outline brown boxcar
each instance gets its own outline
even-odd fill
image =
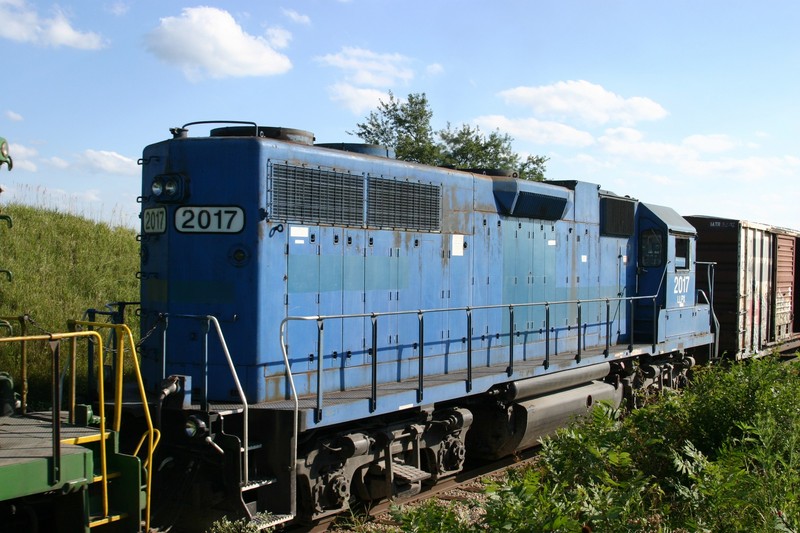
[[[795,311],[798,307],[798,261],[800,232],[746,221],[704,216],[684,217],[698,230],[697,262],[714,262],[714,283],[713,304],[719,324],[718,342],[720,355],[740,359],[764,353],[778,346],[789,348],[800,341],[800,321],[795,321]],[[708,291],[709,279],[698,279],[698,289]]]

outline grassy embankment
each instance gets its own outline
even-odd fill
[[[5,274],[0,274],[0,316],[5,318],[29,315],[33,321],[28,327],[29,334],[67,332],[67,319],[82,319],[86,310],[90,308],[105,310],[106,303],[118,301],[138,301],[138,245],[135,231],[125,228],[115,228],[76,216],[55,211],[13,204],[4,206],[0,212],[13,218],[13,227],[0,220],[0,269],[12,271],[13,279],[9,282]],[[38,343],[29,347],[29,384],[33,393],[49,390],[49,361],[44,343]],[[14,378],[16,390],[20,385],[20,349],[18,344],[1,343],[0,348],[0,370],[10,372]],[[16,320],[9,320],[16,336],[21,328]],[[0,333],[6,337],[9,331],[5,327]]]

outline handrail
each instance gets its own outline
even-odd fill
[[[135,344],[131,330],[126,324],[118,324],[69,320],[68,325],[73,328],[82,326],[96,328],[109,328],[115,330],[117,342],[117,358],[115,384],[115,409],[114,430],[120,432],[122,413],[122,391],[125,344],[126,337],[131,347],[130,353],[145,417],[147,429],[134,453],[137,455],[144,439],[148,441],[147,455],[144,462],[146,481],[145,531],[149,531],[152,487],[152,468],[147,468],[152,462],[154,453],[160,439],[160,432],[157,438],[150,412],[140,367],[136,353]],[[103,359],[102,346],[100,346],[98,357],[101,373],[103,373]],[[101,392],[101,405],[105,403]]]
[[[8,342],[46,341],[57,344],[60,340],[84,337],[94,337],[99,347],[98,351],[100,364],[98,375],[98,388],[100,396],[99,409],[101,444],[100,448],[101,476],[103,518],[109,517],[108,481],[107,466],[105,410],[104,393],[104,383],[102,363],[102,338],[97,331],[76,331],[73,332],[32,335],[0,338],[0,343]],[[57,348],[51,343],[54,356],[51,361],[52,370],[55,378],[52,383],[54,404],[53,420],[54,428],[53,451],[54,478],[57,482],[60,462],[60,413],[55,412],[57,402],[60,397],[58,374]]]
[[[283,319],[280,325],[281,345],[282,355],[286,369],[289,384],[294,405],[293,414],[293,421],[292,444],[290,459],[292,480],[296,477],[297,450],[298,446],[299,420],[299,400],[289,360],[287,347],[283,340],[284,328],[287,321]],[[291,496],[290,513],[296,516],[296,491],[292,491]]]
[[[205,320],[209,323],[213,323],[224,354],[226,359],[242,405],[243,413],[243,481],[245,485],[249,482],[249,422],[249,407],[247,399],[237,373],[220,325],[218,319],[212,315],[170,314],[163,314],[163,318],[183,318],[199,320]],[[163,368],[166,368],[166,359],[167,353],[165,348],[162,355],[163,359],[162,364]],[[204,381],[207,377],[207,367],[203,367]],[[204,398],[207,398],[207,390],[203,389]],[[206,331],[206,337],[208,334],[208,327]],[[207,354],[205,354],[206,360],[207,365]],[[204,383],[204,388],[208,385]],[[208,408],[207,403],[204,408]]]
[[[419,341],[420,365],[417,395],[421,402],[424,384],[422,372],[423,366],[422,362],[424,349],[423,336],[423,318],[425,314],[465,311],[468,328],[471,324],[473,312],[480,310],[507,309],[509,314],[509,363],[506,371],[509,377],[513,376],[514,354],[514,308],[544,307],[546,316],[545,335],[545,367],[549,366],[550,354],[550,306],[567,305],[577,305],[579,321],[582,319],[581,306],[590,303],[604,303],[606,307],[606,343],[605,356],[609,357],[610,341],[610,307],[612,302],[630,302],[652,300],[655,308],[658,294],[653,295],[605,297],[580,300],[567,300],[443,308],[394,311],[329,315],[290,316],[282,319],[279,329],[280,343],[287,374],[297,409],[298,400],[288,355],[286,336],[286,326],[291,321],[317,321],[317,385],[315,415],[315,422],[319,423],[322,418],[323,392],[321,384],[323,335],[324,329],[323,324],[325,320],[340,320],[360,318],[370,319],[372,325],[371,336],[371,383],[370,412],[377,410],[377,330],[378,318],[387,316],[418,315],[420,335]],[[471,354],[467,353],[468,364],[466,384],[467,392],[471,392],[472,383]],[[657,344],[656,332],[657,328],[657,314],[654,312],[653,321],[654,336],[653,345]],[[471,329],[467,329],[467,351],[471,352]],[[579,354],[581,353],[580,342],[582,323],[578,323]]]
[[[27,378],[27,344],[25,340],[20,342],[21,357],[20,364],[21,386],[21,409],[23,415],[27,412],[28,379]],[[19,337],[27,337],[27,324],[30,320],[30,316],[26,314],[24,315],[0,317],[0,320],[7,321],[10,326],[10,321],[15,320],[20,323],[20,333]],[[13,335],[13,328],[11,333]]]
[[[717,340],[719,333],[720,324],[709,298],[704,291],[698,289],[697,292],[698,296],[702,295],[707,305],[709,305],[711,317],[714,327],[714,342],[713,347],[714,357],[715,361],[719,357],[718,352],[719,348]]]

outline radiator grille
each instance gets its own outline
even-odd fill
[[[440,231],[441,207],[440,187],[434,185],[389,179],[369,177],[368,182],[368,201],[367,222],[368,226],[385,229],[399,229],[434,232]]]
[[[416,231],[436,232],[441,230],[441,186],[395,179],[358,175],[337,171],[289,165],[284,163],[273,163],[271,178],[270,217],[274,219],[317,225],[328,225]],[[367,189],[367,211],[364,215],[365,181]]]
[[[364,223],[363,211],[364,183],[363,176],[340,172],[281,164],[273,164],[273,172],[271,217],[309,224],[323,224],[360,227]]]

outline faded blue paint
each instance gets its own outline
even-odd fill
[[[285,371],[278,336],[280,322],[286,317],[411,311],[406,315],[377,318],[379,387],[416,376],[421,351],[425,358],[425,375],[433,376],[466,368],[467,338],[472,340],[475,367],[507,361],[510,341],[517,361],[544,357],[548,326],[544,306],[526,307],[525,303],[550,303],[550,354],[576,352],[579,340],[584,350],[606,345],[606,303],[583,303],[579,327],[576,304],[562,305],[553,302],[632,296],[636,291],[636,245],[639,232],[646,227],[661,228],[667,235],[671,214],[666,223],[654,212],[639,204],[636,232],[632,237],[600,236],[598,186],[577,181],[560,184],[504,182],[497,197],[494,181],[489,177],[265,139],[237,138],[182,138],[147,147],[143,169],[143,208],[165,205],[171,221],[177,205],[242,207],[247,219],[242,233],[182,234],[171,223],[163,235],[147,235],[143,242],[142,278],[143,332],[155,326],[159,314],[169,314],[167,373],[190,373],[195,384],[201,383],[205,322],[178,318],[176,313],[218,316],[250,402],[286,397]],[[273,191],[271,168],[277,162],[348,172],[352,176],[382,176],[431,184],[441,188],[441,231],[431,232],[305,224],[269,218]],[[362,318],[328,319],[323,328],[323,387],[330,392],[371,383],[372,320]],[[301,396],[316,393],[318,323],[291,322],[287,329],[288,354]],[[662,335],[676,347],[696,331],[707,332],[707,309],[691,301],[673,311],[677,300],[664,301],[670,312],[660,317]],[[209,398],[222,402],[236,397],[217,339],[209,338]],[[151,178],[166,171],[186,176],[189,196],[182,204],[160,204],[148,196]],[[521,193],[527,194],[523,209],[536,209],[534,200],[543,202],[548,214],[561,204],[562,219],[548,221],[508,215],[502,206]],[[509,339],[509,309],[473,310],[471,332],[463,310],[427,312],[424,319],[424,346],[419,347],[417,311],[514,304],[514,337]],[[143,347],[143,365],[150,387],[161,378],[160,334],[150,336]],[[612,343],[630,338],[629,310],[616,303],[610,310]],[[465,395],[463,382],[437,389],[437,402]],[[639,295],[658,286],[658,271],[639,276]],[[509,378],[502,374],[481,379],[483,388]],[[326,416],[324,424],[347,420],[347,412]],[[646,316],[647,305],[637,308],[637,321]],[[674,267],[664,282],[676,284]]]

